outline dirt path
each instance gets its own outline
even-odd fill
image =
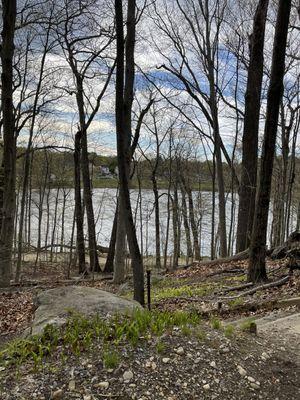
[[[256,321],[258,330],[258,335],[262,336],[278,345],[280,348],[284,349],[289,353],[294,360],[292,360],[300,366],[300,313],[298,312],[288,315],[282,312],[273,312],[267,316]]]

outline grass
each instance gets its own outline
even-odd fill
[[[119,363],[118,354],[110,349],[111,345],[117,346],[121,344],[129,344],[134,347],[140,342],[152,336],[160,337],[164,333],[171,330],[175,327],[179,327],[183,332],[187,332],[192,327],[199,325],[201,318],[194,312],[174,311],[176,312],[136,310],[131,316],[128,315],[124,316],[116,315],[107,320],[97,316],[91,318],[87,318],[81,315],[73,315],[64,327],[60,328],[50,325],[45,328],[43,334],[13,341],[0,352],[0,364],[6,366],[13,365],[18,366],[29,360],[37,367],[42,364],[44,359],[59,349],[63,360],[70,354],[77,355],[92,348],[94,343],[98,343],[102,344],[103,349],[103,362],[106,368],[112,368]]]
[[[240,329],[243,331],[248,332],[252,332],[256,330],[256,324],[254,319],[253,318],[249,318],[240,325]]]
[[[200,286],[185,285],[178,287],[167,287],[167,283],[163,281],[164,285],[162,287],[158,286],[155,288],[153,288],[153,300],[158,301],[165,299],[171,298],[186,297],[195,297],[193,296],[201,297],[210,294],[214,290],[214,286],[210,284],[204,284]]]
[[[212,317],[210,321],[211,325],[212,328],[218,330],[220,330],[222,326],[221,322],[218,318],[214,317]]]
[[[234,334],[235,328],[233,325],[229,324],[230,325],[226,325],[224,329],[224,334],[227,338],[231,338]]]
[[[237,298],[232,300],[231,299],[228,303],[232,308],[236,308],[240,306],[244,303],[244,300],[241,298]]]
[[[157,353],[161,354],[162,353],[166,350],[166,346],[162,341],[158,341],[156,345],[156,349]]]
[[[103,358],[103,364],[106,369],[114,369],[119,365],[120,361],[118,353],[114,350],[107,348],[109,349],[104,350],[102,360]]]

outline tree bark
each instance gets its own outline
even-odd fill
[[[259,123],[262,81],[263,76],[264,50],[264,44],[266,20],[269,0],[260,0],[257,7],[253,25],[253,32],[251,36],[251,47],[246,94],[245,99],[244,129],[242,143],[242,171],[239,192],[239,203],[236,248],[237,253],[242,251],[249,247],[252,229],[255,205],[257,176],[258,144]]]
[[[3,206],[0,214],[1,218],[0,225],[0,286],[4,287],[9,285],[11,276],[14,227],[15,208],[16,154],[16,147],[15,128],[13,98],[13,69],[14,41],[16,14],[16,0],[2,0],[2,15],[3,23],[1,57],[2,68],[1,81],[1,101],[3,124]]]
[[[277,19],[276,23],[270,83],[268,93],[266,122],[264,134],[258,190],[256,201],[251,242],[248,276],[249,280],[255,282],[267,279],[265,262],[266,252],[266,240],[272,176],[279,114],[279,109],[283,93],[283,81],[285,70],[285,57],[289,20],[291,8],[291,0],[280,0],[279,3]]]
[[[182,207],[183,221],[185,232],[186,237],[187,257],[188,260],[193,257],[193,253],[191,240],[190,227],[188,219],[187,205],[186,202],[186,195],[184,187],[182,185],[181,190]]]
[[[76,243],[77,253],[79,268],[79,274],[84,273],[86,268],[85,261],[85,255],[84,232],[84,218],[82,202],[81,195],[81,171],[80,167],[81,147],[81,133],[82,132],[78,131],[75,136],[74,161],[74,175],[75,197],[75,210],[76,232]]]
[[[124,216],[124,211],[123,207],[124,203],[121,198],[121,194],[119,194],[118,206],[117,211],[117,217],[116,240],[115,254],[114,267],[114,275],[113,277],[114,283],[119,284],[125,281],[125,269],[126,247],[126,230]]]
[[[108,273],[110,273],[114,271],[114,264],[116,245],[117,228],[118,214],[118,202],[117,204],[116,210],[115,212],[112,230],[110,240],[109,248],[107,256],[105,265],[104,270],[103,272]]]
[[[131,135],[131,117],[133,96],[134,76],[134,58],[135,36],[135,19],[136,5],[135,0],[128,0],[127,23],[126,54],[126,78],[124,83],[125,70],[124,55],[125,55],[124,40],[124,25],[122,4],[122,0],[115,0],[116,24],[117,51],[116,84],[116,125],[118,162],[121,198],[123,202],[124,215],[126,230],[133,269],[134,291],[134,297],[140,304],[144,305],[144,275],[143,262],[138,243],[133,219],[129,187],[129,169],[131,158],[131,151],[130,147]]]

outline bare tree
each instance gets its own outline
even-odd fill
[[[264,45],[266,20],[269,0],[259,0],[254,18],[253,31],[250,37],[250,61],[248,71],[247,89],[245,97],[244,129],[242,143],[242,170],[239,191],[239,204],[236,247],[236,251],[240,252],[249,247],[255,204],[258,151],[258,141],[260,110],[260,103],[262,86],[264,55],[263,53]]]
[[[280,0],[279,2],[273,49],[272,67],[268,95],[266,122],[265,127],[258,187],[258,191],[256,200],[252,234],[251,240],[248,279],[255,282],[267,279],[265,264],[266,250],[266,239],[269,209],[271,188],[271,184],[277,132],[279,116],[280,105],[283,93],[283,81],[285,70],[285,59],[288,29],[291,6],[291,0]]]
[[[108,86],[114,69],[114,65],[110,65],[109,60],[105,53],[113,41],[113,32],[105,27],[101,28],[97,19],[99,2],[92,0],[85,2],[70,0],[65,0],[61,10],[62,14],[57,24],[57,36],[74,78],[74,88],[66,90],[71,94],[75,92],[78,115],[78,130],[76,140],[75,162],[80,162],[82,175],[84,203],[87,215],[90,265],[91,271],[100,271],[97,250],[94,213],[92,195],[91,179],[89,168],[88,145],[87,136],[89,128],[99,108]],[[104,75],[104,82],[93,103],[91,96],[91,90],[87,82],[100,75]],[[80,203],[80,173],[76,172],[76,201]],[[77,229],[82,230],[81,221],[83,217],[79,215],[82,207],[77,204],[76,213]],[[77,245],[80,253],[80,269],[83,270],[82,241],[82,231]]]
[[[131,121],[134,80],[135,76],[134,65],[134,57],[136,26],[136,4],[135,0],[128,0],[127,19],[126,23],[127,27],[126,49],[124,45],[124,30],[123,7],[122,0],[115,0],[116,26],[117,47],[116,76],[116,127],[117,139],[118,161],[120,188],[120,199],[123,203],[125,223],[133,271],[134,285],[134,299],[143,305],[144,303],[144,275],[143,262],[138,243],[133,218],[129,188],[129,172],[131,158],[132,154],[130,145],[132,133]]]
[[[2,67],[1,82],[1,107],[3,115],[3,158],[2,162],[3,174],[2,187],[0,187],[0,286],[7,286],[10,284],[14,227],[15,210],[16,162],[16,147],[15,124],[13,97],[13,67],[14,43],[16,16],[16,0],[2,0],[2,12],[3,26],[2,35],[1,58]]]

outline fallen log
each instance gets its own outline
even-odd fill
[[[34,246],[30,246],[34,251],[38,251],[43,252],[48,250],[52,248],[59,248],[71,250],[76,250],[76,246],[73,246],[65,244],[49,244],[49,245],[41,247],[40,249]],[[109,250],[109,248],[104,246],[98,245],[96,247],[99,252],[102,253],[107,254]]]
[[[270,288],[282,286],[290,280],[290,276],[288,275],[284,277],[277,281],[254,287],[254,288],[240,294],[234,296],[226,297],[220,297],[220,299],[225,300],[232,300],[249,295],[251,295],[255,293],[260,290],[265,290]]]
[[[236,254],[232,256],[224,258],[220,258],[213,260],[202,261],[196,264],[198,266],[211,266],[224,264],[229,263],[233,261],[240,261],[248,259],[249,255],[249,249],[247,249],[242,252]]]

